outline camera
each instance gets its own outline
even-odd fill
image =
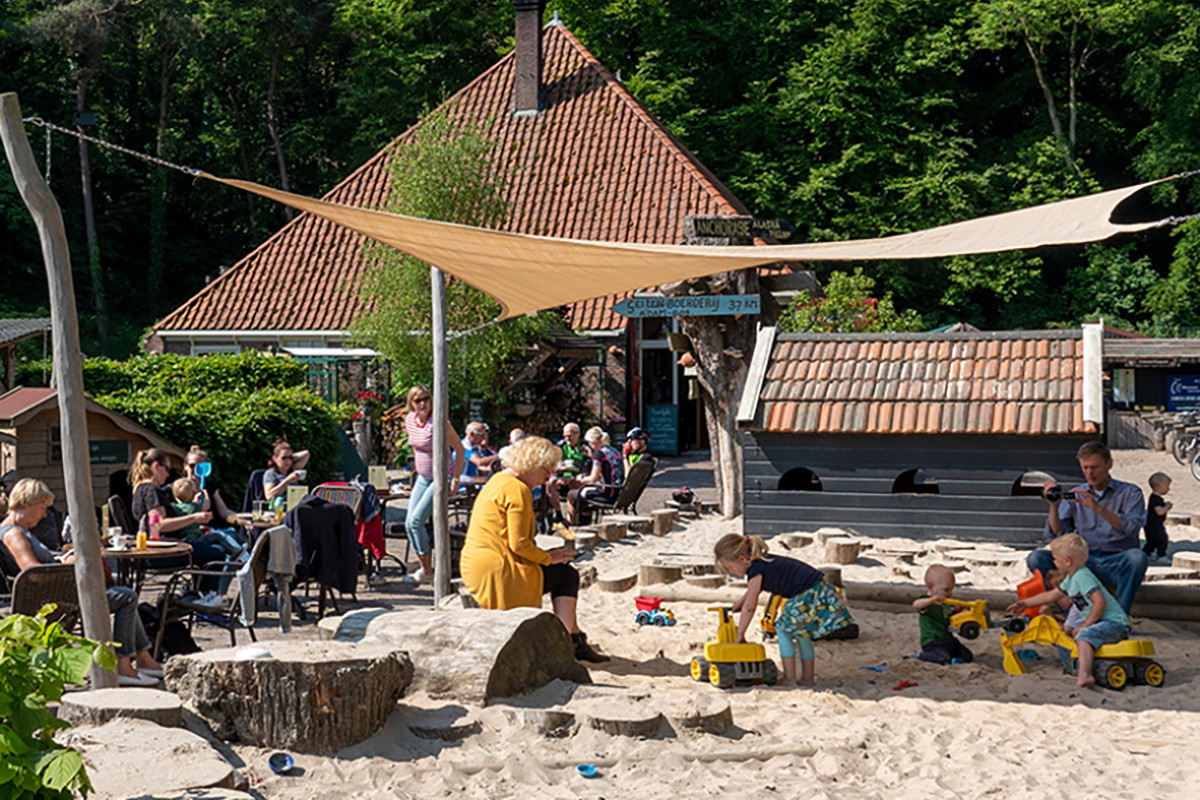
[[[1044,494],[1045,499],[1049,502],[1058,502],[1060,501],[1071,502],[1078,501],[1073,492],[1064,492],[1061,486],[1056,485],[1046,490]]]

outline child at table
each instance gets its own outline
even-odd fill
[[[1071,533],[1054,538],[1049,545],[1056,568],[1067,573],[1060,586],[1012,604],[1008,609],[1011,613],[1019,613],[1028,607],[1056,602],[1067,597],[1086,617],[1073,634],[1078,654],[1077,684],[1082,688],[1096,683],[1091,671],[1095,649],[1104,644],[1120,642],[1130,635],[1130,620],[1118,603],[1086,565],[1089,554],[1088,544],[1077,534]]]
[[[919,613],[921,649],[917,655],[920,660],[943,665],[958,661],[969,663],[973,661],[973,653],[950,631],[950,620],[953,614],[945,607],[945,601],[952,597],[956,582],[954,572],[940,564],[933,564],[927,568],[924,578],[927,593],[913,602],[913,606]]]
[[[176,531],[180,540],[191,543],[203,538],[219,546],[231,558],[241,560],[246,551],[245,547],[231,530],[212,529],[206,534],[199,524],[195,523]],[[203,501],[197,499],[198,491],[193,481],[187,477],[179,479],[172,483],[172,491],[175,501],[170,505],[175,516],[185,516],[203,511]]]
[[[748,590],[732,609],[740,614],[736,643],[745,642],[745,634],[757,607],[759,592],[764,591],[787,599],[779,611],[775,625],[784,675],[781,686],[814,686],[814,656],[812,640],[844,628],[853,622],[838,591],[825,580],[823,573],[804,562],[783,556],[770,556],[768,546],[760,537],[730,534],[721,538],[714,547],[717,563],[732,574],[746,576],[749,580]],[[795,661],[798,652],[800,661],[800,673],[798,678]]]

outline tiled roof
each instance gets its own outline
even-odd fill
[[[56,389],[40,387],[18,387],[0,396],[0,423],[9,424],[27,410],[39,404],[56,393]]]
[[[745,214],[745,208],[604,69],[563,25],[548,25],[543,32],[545,94],[543,111],[534,117],[513,118],[513,56],[511,52],[443,105],[451,117],[489,126],[497,169],[513,176],[506,191],[511,216],[502,227],[510,231],[567,238],[659,244],[681,242],[686,214]],[[303,213],[166,318],[156,328],[159,333],[188,330],[344,330],[362,308],[355,294],[364,269],[363,237]],[[397,147],[412,138],[418,125],[399,137],[327,194],[325,200],[363,207],[382,207],[387,194],[390,162]],[[625,320],[609,310],[619,297],[587,301],[567,311],[571,327],[596,329],[623,327]]]
[[[928,433],[1061,434],[1094,432],[1093,424],[1083,421],[1083,344],[1080,331],[1034,331],[997,334],[969,333],[852,335],[781,335],[774,344],[759,398],[762,428],[770,431],[816,433]]]
[[[0,320],[0,345],[21,340],[51,329],[51,318],[7,318]]]

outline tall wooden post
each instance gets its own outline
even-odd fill
[[[60,208],[38,169],[24,129],[16,93],[0,94],[0,133],[17,187],[33,217],[38,230],[47,271],[52,322],[53,366],[60,416],[64,479],[74,538],[75,570],[85,635],[96,641],[112,641],[112,631],[101,561],[101,547],[93,500],[77,313],[65,227]],[[90,677],[93,689],[117,686],[116,675],[93,664]]]
[[[447,434],[449,417],[448,344],[446,334],[446,306],[444,273],[436,267],[430,267],[432,300],[433,400],[432,418],[434,426],[433,435],[434,506],[432,515],[434,556],[434,591],[435,607],[439,607],[442,598],[450,592],[450,557],[448,488],[449,484],[449,445]]]

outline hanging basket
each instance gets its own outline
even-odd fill
[[[514,403],[514,412],[521,417],[527,417],[531,415],[536,407],[531,403]]]

